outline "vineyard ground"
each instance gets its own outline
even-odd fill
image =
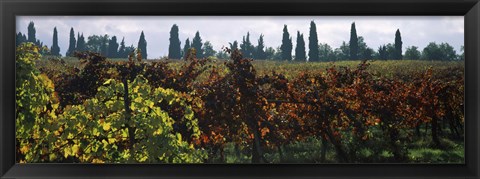
[[[444,149],[439,149],[431,146],[432,142],[429,137],[416,137],[410,145],[409,143],[408,158],[409,163],[433,163],[437,164],[448,163],[463,163],[465,155],[464,150],[464,143],[462,140],[454,139],[447,137],[442,138],[441,141],[444,146]],[[321,140],[312,137],[302,142],[297,142],[287,145],[282,148],[283,152],[283,156],[281,159],[278,150],[271,150],[266,153],[266,159],[273,163],[338,163],[335,152],[332,148],[334,147],[330,145],[325,146],[328,148],[324,162],[321,158],[321,152],[322,144]],[[389,163],[394,162],[392,153],[385,150],[375,153],[376,149],[362,148],[357,155],[359,161],[364,161],[360,163]],[[251,156],[243,153],[240,156],[236,155],[233,143],[226,144],[225,153],[225,163],[250,163]],[[215,162],[221,163],[220,156],[217,156]]]

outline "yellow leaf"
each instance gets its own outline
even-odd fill
[[[162,134],[163,130],[160,126],[153,134],[154,135],[158,135]]]
[[[93,135],[95,136],[99,136],[100,134],[100,133],[97,128],[94,128],[93,131]]]
[[[142,103],[142,98],[140,97],[138,97],[134,99],[134,102],[138,103]]]
[[[77,154],[79,150],[79,146],[77,145],[73,145],[72,148],[72,152],[73,154]]]
[[[64,157],[67,158],[71,153],[71,148],[67,147],[65,147],[64,150]]]
[[[102,143],[104,148],[108,146],[108,142],[106,140],[102,140]]]
[[[69,139],[73,139],[74,138],[74,134],[72,133],[68,133],[67,139],[68,138]]]
[[[103,83],[103,85],[107,85],[110,84],[113,79],[109,79]]]
[[[22,154],[26,154],[24,153],[28,152],[29,148],[27,145],[24,145],[20,150]]]
[[[113,138],[109,138],[108,141],[109,144],[111,144],[115,142],[115,139]]]
[[[94,159],[93,158],[92,163],[104,163],[104,161],[100,159]]]
[[[128,132],[125,128],[123,131],[122,129],[122,136],[123,138],[127,138],[128,136]]]
[[[57,103],[53,103],[52,106],[53,110],[58,109],[58,106],[61,104]]]
[[[56,159],[56,154],[52,153],[50,154],[49,155],[49,160],[52,161]]]
[[[109,123],[104,123],[103,128],[103,130],[107,131],[110,130],[111,124]]]
[[[180,133],[177,133],[176,136],[179,141],[183,140],[182,139],[182,137]]]
[[[41,137],[39,135],[36,131],[33,135],[33,138],[37,139]]]

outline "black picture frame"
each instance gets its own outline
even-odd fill
[[[480,149],[479,96],[480,66],[478,62],[480,58],[480,5],[479,0],[229,0],[207,0],[201,1],[187,0],[75,0],[0,0],[1,23],[0,52],[1,56],[0,63],[0,176],[4,178],[65,178],[69,177],[84,178],[98,177],[119,178],[278,178],[435,178],[479,178]],[[221,15],[361,15],[460,15],[465,17],[465,118],[465,164],[319,164],[203,164],[199,165],[189,164],[172,164],[166,165],[144,164],[15,164],[15,130],[14,126],[15,114],[15,19],[16,15]]]

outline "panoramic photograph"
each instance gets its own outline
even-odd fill
[[[412,164],[465,164],[464,106],[465,94],[464,16],[16,16],[16,109],[16,163],[23,163],[192,164]]]

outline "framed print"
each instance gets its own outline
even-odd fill
[[[479,4],[476,0],[458,2],[449,0],[412,2],[396,0],[382,1],[208,1],[198,2],[186,0],[178,1],[37,1],[1,1],[1,85],[0,174],[6,178],[98,177],[157,178],[266,178],[270,177],[289,178],[307,177],[312,178],[479,178],[478,108]]]

